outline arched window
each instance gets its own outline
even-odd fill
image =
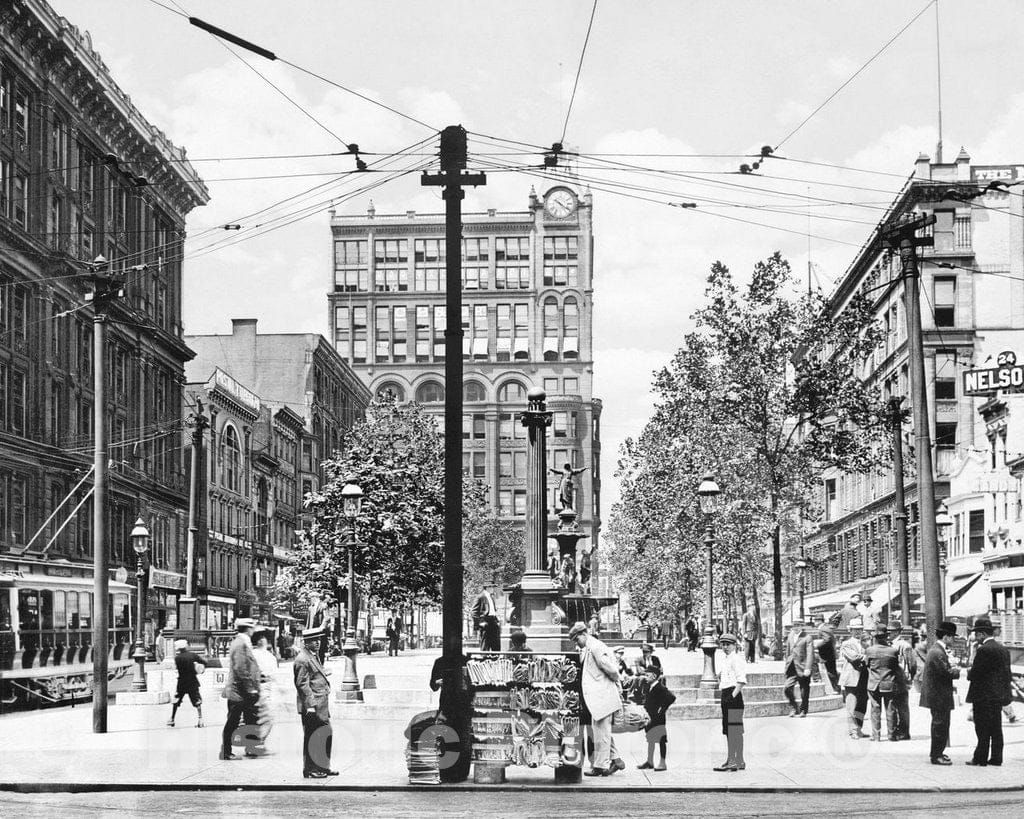
[[[421,384],[416,391],[416,401],[420,403],[428,403],[443,402],[445,399],[444,387],[438,382],[434,381],[428,381]]]
[[[463,401],[468,402],[482,402],[486,401],[486,389],[481,383],[474,381],[467,381],[464,385]]]
[[[549,297],[544,300],[543,311],[543,357],[545,361],[558,361],[559,349],[559,338],[561,334],[560,328],[558,302],[554,297]]]
[[[500,403],[526,403],[528,390],[525,385],[518,381],[509,381],[501,385],[498,391],[498,399]]]
[[[241,451],[237,433],[233,426],[228,425],[225,430],[224,439],[225,452],[224,475],[224,485],[231,491],[239,491],[241,476]]]
[[[564,329],[562,350],[564,359],[579,359],[579,308],[576,299],[570,296],[565,299],[563,310]]]
[[[389,395],[397,402],[403,402],[405,399],[405,391],[403,387],[394,382],[386,382],[377,387],[377,397],[384,397]]]

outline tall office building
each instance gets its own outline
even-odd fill
[[[524,522],[526,506],[526,431],[519,422],[529,388],[543,387],[554,418],[548,441],[548,468],[587,468],[578,478],[576,505],[581,526],[596,546],[600,527],[600,400],[593,397],[592,309],[593,305],[592,196],[558,184],[539,196],[531,190],[525,211],[464,214],[462,247],[464,359],[464,470],[489,485],[491,506],[502,516]],[[443,418],[445,345],[445,223],[443,214],[377,214],[372,204],[364,215],[332,215],[333,268],[328,296],[329,324],[335,348],[375,393],[390,390],[399,401],[416,401]],[[548,509],[554,509],[553,491],[558,478],[549,478]]]
[[[183,367],[192,354],[182,336],[182,253],[186,214],[207,202],[208,191],[181,149],[149,121],[118,85],[87,35],[41,0],[6,2],[0,17],[0,570],[39,578],[40,595],[25,594],[22,645],[87,645],[89,595],[51,591],[46,583],[86,584],[93,566],[92,465],[94,396],[93,325],[86,264],[103,254],[112,273],[124,277],[124,296],[113,305],[107,325],[104,412],[111,462],[105,509],[107,545],[111,568],[133,569],[137,560],[129,536],[136,518],[144,518],[150,531],[145,617],[155,626],[172,625],[178,595],[183,592],[187,489],[181,454]],[[111,628],[127,630],[126,597],[116,604]]]

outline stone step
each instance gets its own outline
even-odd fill
[[[667,717],[674,720],[721,719],[721,705],[717,702],[701,701],[697,702],[677,703],[670,707]],[[787,700],[774,700],[751,702],[745,702],[744,716],[748,718],[786,715],[790,712]],[[830,695],[809,700],[808,712],[815,713],[836,710],[844,706],[840,695]]]
[[[781,687],[785,683],[786,677],[784,672],[752,672],[748,671],[746,675],[748,685],[768,687],[775,686]],[[664,679],[666,686],[673,690],[679,689],[698,688],[701,677],[701,674],[690,674],[684,675],[666,674]]]
[[[435,710],[429,707],[410,705],[380,704],[331,701],[330,708],[332,719],[343,720],[386,720],[399,722],[404,727],[418,714]]]
[[[743,695],[745,702],[753,702],[774,700],[784,696],[781,685],[762,686],[749,684],[743,687]],[[692,702],[698,699],[699,689],[693,688],[686,688],[682,689],[671,689],[676,696],[678,702]],[[810,692],[810,698],[819,698],[827,694],[824,683],[811,683]]]
[[[422,674],[404,674],[396,675],[384,673],[366,673],[363,678],[363,690],[373,689],[384,690],[412,690],[420,688],[428,690],[429,669]]]
[[[439,693],[431,691],[427,686],[417,689],[381,689],[363,688],[363,698],[365,703],[377,705],[405,705],[418,707],[422,710],[432,707],[437,707]]]

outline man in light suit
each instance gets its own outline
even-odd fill
[[[811,677],[816,667],[814,647],[811,635],[807,634],[802,621],[795,621],[787,642],[787,654],[785,658],[785,678],[784,693],[790,705],[790,716],[806,717],[808,710]],[[801,699],[798,707],[793,691],[798,685],[800,689]]]
[[[945,752],[949,744],[950,714],[954,707],[954,680],[959,678],[960,670],[951,666],[947,650],[952,647],[957,630],[956,624],[942,621],[936,632],[936,640],[926,654],[920,673],[920,706],[929,708],[931,712],[931,739],[930,760],[933,765],[951,766],[952,762]]]
[[[229,649],[228,662],[228,675],[223,694],[228,700],[228,714],[222,733],[222,746],[219,759],[232,760],[236,758],[232,750],[234,733],[242,720],[247,728],[242,741],[246,749],[246,756],[257,756],[254,748],[260,741],[256,731],[258,719],[257,707],[260,690],[260,669],[252,648],[251,634],[256,624],[255,620],[248,618],[237,618],[235,624],[237,634]]]
[[[862,620],[857,617],[850,620],[848,624],[850,635],[841,645],[840,653],[844,663],[838,682],[844,697],[847,712],[849,736],[854,739],[863,738],[867,736],[862,729],[867,707],[867,679],[868,673],[864,653]]]
[[[500,651],[500,630],[498,617],[492,594],[496,587],[495,583],[485,583],[472,608],[472,617],[480,634],[480,640],[479,647],[481,651]]]
[[[979,766],[1001,766],[1003,759],[1002,708],[1012,702],[1011,665],[1009,651],[994,639],[994,626],[988,617],[976,619],[972,630],[978,645],[973,664],[968,672],[969,687],[966,700],[973,704],[975,729],[977,742],[973,757],[965,764]]]
[[[568,635],[580,650],[582,662],[582,690],[584,701],[591,714],[595,748],[592,758],[592,768],[584,773],[588,776],[607,776],[626,767],[618,757],[611,730],[612,716],[622,707],[618,663],[613,652],[601,641],[588,632],[586,624],[577,621],[570,630]]]
[[[324,634],[322,626],[303,631],[302,636],[296,640],[297,653],[294,660],[293,673],[297,697],[297,712],[301,716],[303,728],[303,777],[320,779],[337,775],[337,771],[330,769],[333,733],[329,713],[330,683],[327,678],[329,674],[314,653],[308,650],[306,641],[314,642],[320,640]]]

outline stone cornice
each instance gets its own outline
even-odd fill
[[[44,0],[11,0],[9,12],[0,19],[1,31],[23,52],[23,59],[31,61],[44,81],[56,84],[82,115],[97,129],[104,139],[138,175],[146,176],[154,185],[159,185],[175,204],[175,209],[183,215],[209,200],[207,188],[187,159],[184,149],[176,147],[163,132],[148,122],[124,91],[117,85],[99,54],[93,49],[91,37],[54,12]]]

